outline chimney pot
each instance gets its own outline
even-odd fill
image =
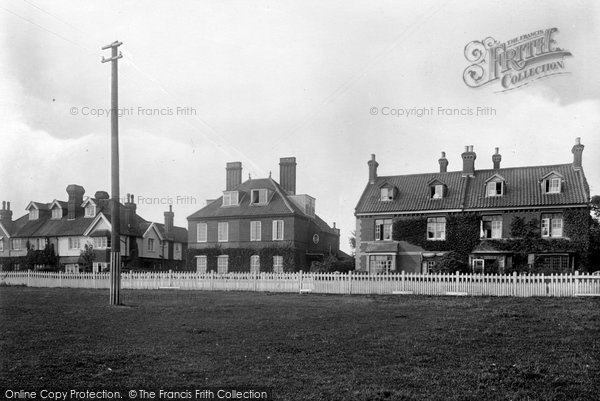
[[[10,201],[7,201],[6,206],[7,210],[10,211]]]
[[[6,202],[4,201],[2,201],[2,210],[6,210]]]

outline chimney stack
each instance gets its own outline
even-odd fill
[[[492,157],[493,165],[493,169],[496,170],[500,169],[500,163],[502,158],[500,154],[499,153],[499,149],[497,146],[495,149],[495,153]]]
[[[443,150],[441,153],[441,157],[438,161],[440,166],[440,173],[444,173],[447,172],[447,167],[449,163],[447,159],[446,158],[446,154]]]
[[[473,176],[475,171],[474,162],[475,164],[476,154],[473,150],[473,145],[465,146],[465,151],[461,154],[463,161],[463,167],[462,176]]]
[[[0,211],[0,222],[7,223],[12,222],[12,212],[10,209],[10,202],[3,201],[2,204],[2,208]]]
[[[581,170],[582,168],[582,153],[584,149],[584,145],[581,144],[581,140],[579,136],[576,139],[576,143],[573,147],[572,150],[573,156],[574,154],[573,161],[573,168],[576,170]]]
[[[124,205],[125,226],[130,228],[135,222],[135,217],[137,206],[134,202],[134,195],[127,192],[126,197],[126,201]]]
[[[110,198],[109,194],[105,191],[97,191],[94,196],[94,197],[99,208],[103,207],[108,204],[108,202]]]
[[[371,158],[368,162],[369,172],[369,184],[374,184],[377,178],[377,169],[379,164],[378,163],[375,159],[376,158],[375,154],[371,154]]]
[[[67,187],[66,191],[68,195],[68,214],[67,216],[69,220],[72,220],[79,216],[83,215],[83,209],[81,206],[83,202],[83,198],[85,191],[82,186],[72,184]]]
[[[172,231],[174,224],[174,213],[172,210],[172,205],[169,205],[169,211],[165,212],[164,213],[164,222],[165,232],[169,233],[170,232]]]
[[[242,162],[228,162],[226,165],[226,191],[230,191],[234,189],[241,184],[242,180]]]
[[[296,165],[297,165],[295,157],[285,157],[280,159],[280,182],[281,187],[287,191],[291,195],[296,195]]]

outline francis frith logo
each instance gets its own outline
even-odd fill
[[[573,55],[568,51],[559,47],[555,37],[558,32],[556,27],[521,35],[501,44],[491,36],[481,41],[473,41],[466,45],[464,51],[466,59],[471,63],[464,71],[463,80],[468,87],[476,88],[497,82],[501,85],[500,92],[522,87],[537,79],[568,73],[565,67],[565,58]]]

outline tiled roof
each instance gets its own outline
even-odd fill
[[[82,235],[91,222],[92,220],[88,218],[86,219],[82,217],[71,220],[69,221],[66,216],[60,219],[53,219],[46,217],[40,217],[39,219],[31,221],[28,220],[24,225],[11,234],[12,237],[38,237],[61,236],[77,236]],[[27,214],[24,218],[28,219]]]
[[[164,224],[160,223],[154,223],[155,227],[159,230],[161,235],[167,240],[175,242],[188,243],[188,234],[187,229],[181,227],[175,226],[173,228],[169,233],[166,232]],[[149,228],[152,223],[146,221],[146,224],[142,225],[143,231],[144,232]]]
[[[244,182],[233,190],[239,191],[239,205],[230,207],[222,207],[222,197],[220,197],[208,205],[189,216],[187,220],[193,220],[209,218],[237,217],[264,216],[296,215],[309,217],[323,231],[332,233],[336,233],[333,229],[318,216],[312,217],[306,215],[293,201],[289,199],[286,191],[275,181],[271,178],[264,179],[250,179]],[[269,202],[265,205],[250,205],[251,189],[267,189],[273,192]]]
[[[36,237],[77,236],[82,236],[94,219],[82,216],[70,220],[65,216],[59,219],[53,219],[46,215],[42,216],[35,220],[29,220],[29,215],[25,214],[10,224],[4,224],[10,235],[17,238]],[[135,213],[132,222],[128,225],[126,218],[126,207],[121,204],[120,209],[120,232],[122,235],[142,237],[146,229],[152,223],[147,221]],[[180,242],[187,242],[187,229],[175,226],[168,239]],[[97,214],[102,213],[110,223],[112,218],[110,204],[106,203],[98,209]],[[156,225],[164,232],[164,226],[161,224]]]
[[[356,208],[356,213],[415,212],[438,210],[526,207],[561,205],[575,205],[587,203],[589,199],[589,188],[582,170],[574,170],[572,164],[555,165],[477,170],[472,178],[462,177],[462,171],[378,177],[374,184],[367,184]],[[546,194],[542,192],[541,178],[552,171],[556,171],[563,176],[562,191],[557,194]],[[486,197],[485,182],[496,173],[505,178],[505,192],[503,196]],[[447,186],[447,192],[442,199],[431,199],[429,186],[431,181],[436,179]],[[398,194],[393,201],[380,201],[380,188],[388,182],[398,188]]]
[[[302,213],[291,201],[285,200],[283,191],[274,180],[268,178],[266,179],[251,179],[246,181],[233,190],[240,191],[239,198],[239,206],[227,207],[222,207],[222,197],[220,197],[208,205],[188,217],[188,219],[219,217],[237,217],[250,216],[273,215],[292,214],[295,212]],[[267,189],[273,191],[272,197],[266,205],[250,205],[250,194],[252,189]]]
[[[49,210],[49,204],[38,202],[33,201],[29,203],[32,205],[34,205],[36,206],[38,210]]]

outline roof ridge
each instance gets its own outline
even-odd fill
[[[558,164],[538,165],[522,166],[506,167],[502,167],[499,169],[490,168],[488,169],[475,169],[475,175],[479,172],[490,172],[502,170],[526,169],[531,168],[539,168],[560,167],[571,166],[573,163],[560,163]],[[458,174],[462,174],[464,172],[461,170],[457,170],[455,171],[441,172],[437,171],[420,173],[402,174],[388,175],[382,176],[383,175],[376,176],[378,180],[389,178],[414,176],[433,175]]]
[[[291,211],[290,212],[294,213],[295,211],[290,204],[288,200],[286,195],[284,195],[279,187],[279,185],[271,178],[273,177],[268,177],[268,180],[272,183],[274,187],[276,192],[279,194],[287,208]]]

